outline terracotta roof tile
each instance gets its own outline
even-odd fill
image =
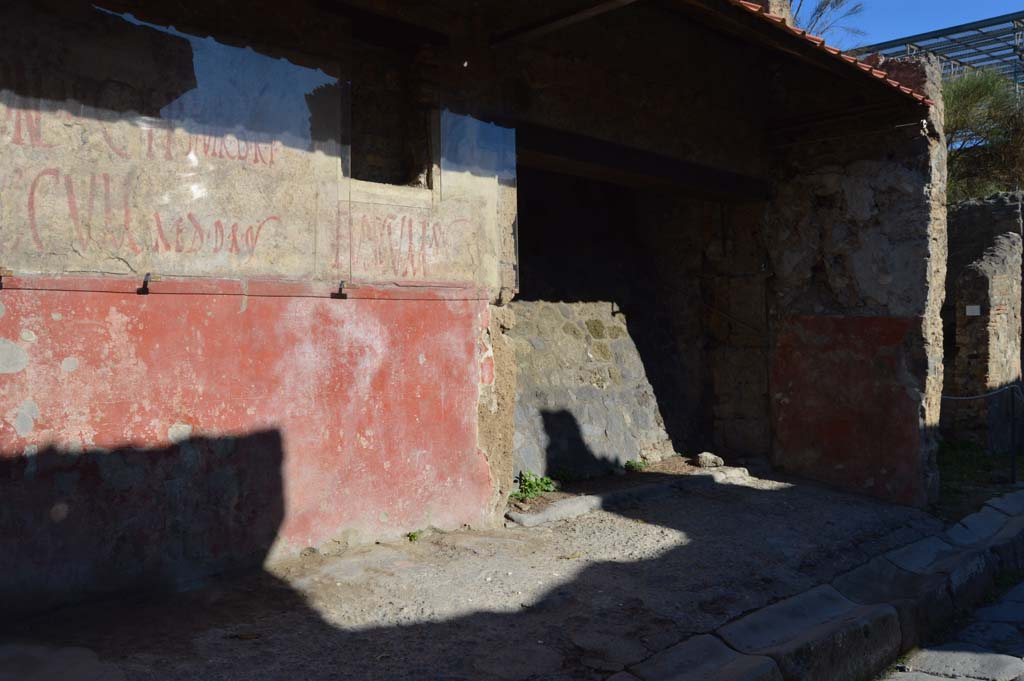
[[[934,102],[921,93],[916,92],[912,89],[888,77],[888,73],[845,53],[838,49],[827,45],[824,38],[812,35],[801,29],[786,24],[784,18],[767,12],[761,5],[745,0],[725,0],[731,4],[744,10],[774,25],[782,25],[788,32],[800,37],[829,56],[836,57],[856,66],[861,70],[882,81],[902,93],[910,96],[917,101],[933,106]]]

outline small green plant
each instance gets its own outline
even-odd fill
[[[642,460],[630,460],[625,462],[624,467],[628,472],[641,472],[647,467],[647,462]]]
[[[553,480],[547,476],[538,476],[527,470],[523,470],[519,476],[519,490],[509,495],[514,499],[518,501],[524,501],[536,498],[546,492],[556,491],[556,486]]]
[[[406,534],[407,539],[411,542],[416,542],[420,537],[423,531],[418,530],[412,531]]]

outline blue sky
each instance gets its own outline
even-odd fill
[[[1024,0],[861,0],[865,7],[864,12],[850,23],[867,33],[863,36],[848,36],[838,32],[828,37],[829,41],[841,47],[848,48],[880,42],[1018,11],[1024,11]],[[805,0],[806,5],[813,0]]]

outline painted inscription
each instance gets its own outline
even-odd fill
[[[440,201],[427,190],[409,203],[408,188],[381,187],[373,204],[350,201],[341,123],[348,87],[322,71],[119,15],[101,12],[105,28],[118,39],[102,40],[102,30],[85,39],[75,19],[51,16],[52,28],[34,33],[52,42],[51,49],[29,42],[0,56],[0,265],[21,272],[104,272],[122,274],[145,272],[194,276],[275,276],[363,281],[472,282],[481,274],[480,234],[493,222],[494,181],[479,175],[480,158],[464,167],[448,165],[453,198]],[[63,41],[87,39],[97,56],[90,65],[63,62],[69,53],[55,48]],[[475,150],[477,136],[469,135],[463,146]]]

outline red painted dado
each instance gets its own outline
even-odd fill
[[[357,299],[188,293],[139,295],[122,292],[11,289],[9,277],[0,293],[0,543],[1,601],[58,602],[64,595],[161,581],[182,584],[218,571],[260,562],[269,552],[287,553],[357,534],[365,540],[431,526],[447,528],[483,522],[492,491],[488,465],[477,445],[477,406],[483,366],[491,370],[481,351],[488,301],[473,298],[435,299],[422,290],[415,299],[370,296]]]
[[[920,319],[880,317],[799,317],[786,320],[778,336],[773,358],[771,380],[775,426],[774,458],[786,470],[862,493],[897,502],[918,505],[927,501],[920,458],[920,398],[916,395],[906,348],[911,347],[908,337],[919,332]]]

